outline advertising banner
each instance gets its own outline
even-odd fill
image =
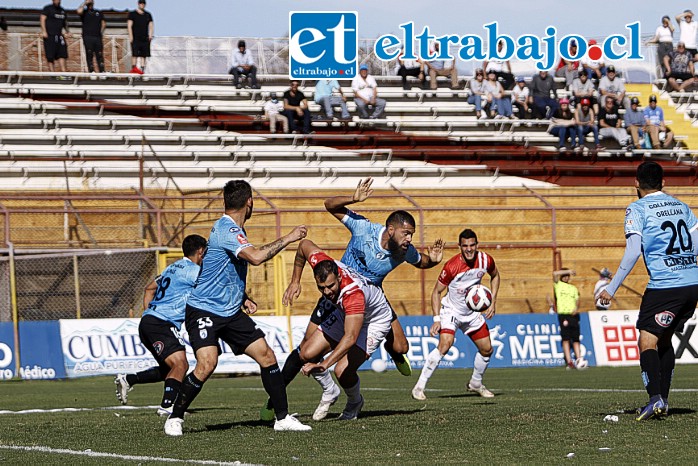
[[[13,322],[0,322],[0,380],[11,380],[15,375],[14,342]]]
[[[59,321],[34,321],[20,322],[19,327],[20,353],[20,377],[24,379],[60,379],[66,377],[63,354],[62,355]]]

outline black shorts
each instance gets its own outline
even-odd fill
[[[687,72],[683,73],[672,73],[674,72],[670,73],[666,76],[667,79],[672,78],[684,81],[686,81],[693,78],[693,75]]]
[[[220,347],[218,343],[219,338],[228,344],[236,355],[244,354],[247,347],[258,339],[266,337],[264,332],[256,326],[255,322],[248,315],[241,311],[230,317],[224,317],[186,305],[186,326],[189,336],[190,343],[195,352],[200,348],[212,346]]]
[[[134,57],[151,57],[150,46],[150,41],[146,40],[145,41],[139,40],[135,40],[131,43],[132,55]]]
[[[562,341],[580,342],[580,334],[579,315],[565,314],[558,314],[558,318],[560,327],[560,334]]]
[[[313,323],[319,326],[322,322],[328,318],[336,308],[336,305],[331,301],[323,296],[318,300],[318,301],[314,310],[311,315],[310,320]]]
[[[643,330],[659,336],[667,332],[682,331],[685,323],[694,313],[698,299],[698,285],[661,289],[646,289],[642,299],[636,329]]]
[[[139,336],[143,345],[148,349],[156,360],[161,364],[165,364],[165,359],[174,353],[180,351],[185,351],[184,343],[176,326],[170,322],[158,318],[151,315],[142,316],[139,326]]]
[[[53,62],[57,59],[68,59],[68,52],[67,45],[63,36],[61,35],[54,35],[44,39],[44,46],[46,58],[49,63]]]

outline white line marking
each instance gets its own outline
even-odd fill
[[[0,410],[0,415],[5,414],[26,414],[47,413],[70,412],[95,411],[106,410],[141,410],[146,409],[151,410],[157,410],[160,405],[144,406],[122,406],[87,408],[75,408],[69,407],[65,408],[43,409],[29,409],[16,411],[6,410]]]
[[[206,465],[241,465],[240,461],[230,462],[222,462],[210,460],[200,460],[184,459],[130,455],[125,455],[103,452],[95,452],[88,450],[81,451],[66,449],[56,449],[44,446],[1,445],[0,449],[38,452],[42,453],[72,455],[107,458],[114,458],[126,460],[141,461],[154,461],[176,463],[205,464]]]

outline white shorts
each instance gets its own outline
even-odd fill
[[[367,319],[364,316],[364,321],[355,345],[360,348],[368,355],[372,354],[379,346],[391,329],[391,320],[392,314],[387,312]],[[345,315],[343,311],[335,309],[331,315],[321,323],[320,330],[328,337],[337,342],[339,342],[344,335],[344,321]]]
[[[442,304],[440,312],[441,320],[441,330],[442,332],[455,334],[456,330],[459,329],[466,335],[470,334],[478,330],[486,323],[483,313],[473,312],[469,314],[465,314],[458,312],[450,306]]]

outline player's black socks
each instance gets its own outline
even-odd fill
[[[660,383],[661,379],[660,370],[660,359],[657,350],[652,349],[643,351],[640,355],[640,365],[642,372],[642,379],[648,394],[652,397],[660,394]]]
[[[184,379],[181,385],[180,389],[173,406],[173,411],[171,417],[183,419],[184,413],[202,389],[204,383],[196,378],[191,371]]]
[[[285,362],[281,372],[283,377],[284,383],[287,387],[296,376],[301,370],[304,364],[300,356],[300,352],[298,348],[295,348],[289,355]]]
[[[385,344],[385,349],[396,364],[401,363],[405,361],[405,358],[403,354],[395,352],[392,348],[388,348],[387,344],[386,346]]]
[[[658,353],[660,364],[660,392],[662,397],[666,400],[668,399],[674,371],[675,363],[675,353],[673,347],[671,345],[659,349]]]
[[[129,385],[154,383],[159,382],[165,380],[161,372],[159,367],[152,367],[148,369],[134,374],[129,374],[126,376],[126,380]]]
[[[163,397],[161,404],[161,407],[166,408],[172,406],[177,396],[180,391],[182,384],[179,380],[172,378],[167,378],[165,381],[165,385]]]
[[[280,420],[284,418],[288,415],[288,406],[286,390],[281,370],[276,363],[271,366],[265,368],[261,368],[261,376],[264,388],[268,394],[275,412],[277,420]]]

